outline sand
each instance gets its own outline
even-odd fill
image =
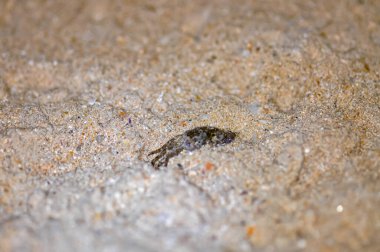
[[[166,0],[152,1],[30,0],[26,1],[2,0],[0,7],[0,251],[379,251],[380,247],[380,17],[380,1],[320,1]],[[210,126],[235,131],[239,135],[233,143],[217,147],[207,146],[192,152],[183,152],[170,160],[168,167],[154,170],[147,155],[175,136],[198,126]]]

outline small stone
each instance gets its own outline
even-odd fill
[[[338,213],[342,213],[344,209],[342,205],[338,205],[336,208],[336,210]]]
[[[103,142],[105,138],[105,136],[103,135],[97,135],[96,138],[96,140],[99,144]]]

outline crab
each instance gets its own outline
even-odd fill
[[[224,145],[233,142],[236,137],[237,133],[230,131],[208,126],[201,127],[197,127],[193,129],[185,131],[184,133],[176,136],[172,138],[168,141],[160,148],[149,153],[148,156],[156,154],[158,155],[152,159],[151,163],[154,168],[158,170],[162,166],[167,166],[170,158],[179,155],[183,151],[193,151],[200,148],[205,145],[216,146]]]

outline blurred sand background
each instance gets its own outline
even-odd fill
[[[0,251],[347,251],[380,251],[380,0],[329,1],[168,0],[148,1],[126,0],[55,0],[1,0],[0,8]],[[159,147],[172,137],[194,127],[207,125],[232,130],[240,135],[231,145],[215,148],[208,147],[170,159],[168,168],[157,171],[152,168],[146,153]]]

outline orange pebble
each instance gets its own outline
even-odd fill
[[[255,233],[255,229],[257,229],[253,226],[248,226],[246,230],[246,233],[248,237],[250,237]]]
[[[127,114],[125,111],[120,111],[119,114],[120,119],[121,118],[125,118]]]
[[[187,122],[185,121],[183,121],[179,123],[181,127],[182,126],[183,127],[187,126]]]
[[[206,162],[205,166],[205,170],[208,171],[212,170],[214,168],[214,164],[210,163],[211,162]]]

